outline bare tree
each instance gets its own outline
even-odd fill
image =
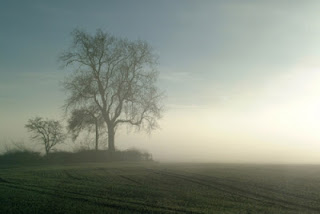
[[[95,132],[95,149],[98,150],[99,148],[99,136],[100,134],[99,129],[104,126],[104,122],[100,112],[95,106],[93,106],[90,108],[84,109],[86,108],[78,109],[73,109],[71,113],[71,116],[68,121],[68,129],[73,135],[73,140],[75,140],[79,135],[82,130],[87,129],[90,133],[94,128]]]
[[[46,155],[48,155],[50,151],[54,146],[58,144],[63,143],[65,137],[63,133],[63,128],[59,121],[51,120],[45,119],[47,120],[45,120],[40,117],[36,117],[33,119],[29,119],[27,124],[25,126],[29,132],[32,132],[33,134],[31,138],[38,141],[44,145],[45,149]]]
[[[68,94],[68,98],[66,101],[66,108],[77,108],[79,107],[95,105],[100,111],[107,128],[108,138],[108,149],[115,152],[115,135],[116,129],[119,125],[124,124],[149,131],[158,127],[157,121],[161,116],[163,107],[161,103],[163,95],[156,86],[158,73],[155,67],[157,60],[150,46],[145,42],[140,40],[136,41],[130,41],[112,36],[107,33],[97,30],[96,34],[92,35],[80,30],[76,30],[72,32],[73,42],[70,48],[61,55],[60,59],[64,66],[74,65],[73,73],[64,81],[64,87]]]

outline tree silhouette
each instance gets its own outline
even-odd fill
[[[163,108],[162,103],[163,93],[159,92],[156,83],[158,77],[158,73],[155,67],[157,64],[157,60],[150,46],[145,42],[140,40],[136,41],[129,41],[126,39],[117,38],[98,29],[95,35],[91,35],[81,30],[76,30],[72,32],[73,41],[72,46],[59,57],[64,66],[73,68],[72,74],[64,80],[64,88],[68,94],[68,98],[65,105],[69,108],[86,108],[93,105],[99,110],[107,128],[108,138],[108,149],[115,152],[115,133],[118,126],[123,124],[134,127],[138,130],[142,130],[150,131],[158,127],[157,121],[161,116]]]
[[[36,140],[44,145],[45,149],[46,155],[48,155],[50,151],[54,146],[58,144],[63,143],[65,136],[63,133],[63,128],[59,121],[51,120],[47,119],[45,120],[40,117],[36,117],[33,119],[29,119],[27,124],[24,126],[26,127],[28,131],[33,133],[31,139]]]
[[[79,135],[82,130],[87,129],[90,133],[94,128],[95,132],[95,149],[98,150],[99,148],[99,138],[100,134],[99,129],[104,126],[103,119],[98,109],[91,107],[92,108],[84,109],[85,108],[79,109],[73,109],[71,113],[71,116],[68,121],[68,129],[73,135],[73,140],[75,140]]]

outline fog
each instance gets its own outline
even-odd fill
[[[146,4],[147,9],[142,10],[137,4],[134,11],[127,7],[123,8],[114,3],[102,4],[88,8],[88,14],[94,17],[82,21],[80,12],[69,6],[46,4],[40,2],[28,5],[11,23],[2,21],[4,29],[0,43],[3,47],[0,56],[0,137],[0,151],[4,152],[6,147],[14,142],[24,142],[26,147],[41,151],[42,147],[33,142],[24,127],[28,119],[34,116],[59,119],[65,124],[66,120],[62,107],[66,98],[61,88],[61,82],[67,73],[59,68],[56,57],[69,44],[69,32],[79,26],[93,33],[98,28],[106,29],[117,36],[133,39],[143,39],[151,44],[159,57],[159,75],[158,87],[166,93],[165,111],[159,123],[161,128],[149,134],[120,128],[115,136],[117,149],[137,148],[152,153],[155,160],[163,162],[216,162],[239,163],[320,163],[320,82],[319,43],[320,27],[319,4],[311,1],[304,5],[294,2],[279,3],[272,2],[240,4],[232,1],[228,3],[214,2],[209,1],[202,4],[187,1],[181,8],[177,3],[165,2],[156,14],[158,5]],[[72,151],[81,145],[71,142],[57,148]],[[121,11],[127,19],[133,20],[132,26],[123,20],[116,21],[117,11]],[[9,10],[3,16],[8,19],[18,12],[13,5],[8,5]],[[23,13],[28,21],[28,30],[23,29]],[[57,14],[63,14],[69,18],[67,23]],[[38,24],[44,27],[43,31],[37,29]],[[38,18],[45,17],[43,23]],[[219,11],[213,15],[211,10]],[[144,17],[137,15],[144,12]],[[15,33],[14,26],[18,29]]]
[[[124,141],[120,146],[124,146],[133,139],[140,143],[135,143],[136,147],[146,148],[153,153],[156,158],[163,161],[231,162],[276,163],[320,163],[318,152],[320,148],[319,142],[320,136],[319,131],[320,111],[319,113],[320,102],[319,98],[320,88],[319,84],[320,74],[317,65],[300,65],[284,74],[274,76],[263,83],[258,87],[252,88],[245,86],[237,88],[238,93],[231,95],[220,104],[204,106],[168,106],[168,111],[161,123],[161,129],[149,137],[128,136],[119,138]]]
[[[218,102],[206,105],[176,105],[167,103],[165,115],[160,121],[160,129],[150,134],[136,132],[122,127],[116,136],[117,148],[121,149],[136,148],[151,152],[155,160],[161,161],[196,162],[266,163],[320,163],[318,152],[320,148],[319,141],[320,102],[319,98],[320,92],[320,74],[319,65],[309,60],[300,63],[287,72],[267,78],[257,86],[239,85],[232,89],[230,93]],[[22,114],[14,108],[10,113],[16,113],[16,117],[11,118],[9,114],[4,117],[8,122],[2,129],[2,146],[11,144],[11,140],[18,142],[23,140],[27,146],[41,151],[42,147],[30,142],[29,136],[24,129],[23,125],[30,115]],[[70,150],[79,147],[79,143],[72,143],[58,147]],[[61,118],[61,113],[48,114],[49,110],[42,110],[42,114],[49,117]],[[36,111],[41,112],[41,108]]]

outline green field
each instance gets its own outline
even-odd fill
[[[258,165],[224,164],[170,164],[148,163],[94,163],[92,164],[79,164],[58,166],[50,165],[28,166],[28,167],[0,165],[0,213],[320,213],[320,166],[304,165]]]

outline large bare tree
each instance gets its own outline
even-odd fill
[[[46,154],[47,156],[52,149],[52,148],[58,144],[63,143],[65,138],[65,136],[63,132],[63,127],[60,123],[59,121],[44,119],[40,117],[36,117],[32,119],[29,119],[27,124],[25,126],[29,132],[33,134],[31,138],[34,140],[36,140],[44,145]]]
[[[71,75],[65,79],[64,88],[68,93],[68,97],[66,103],[67,108],[79,108],[94,105],[99,109],[107,128],[108,138],[108,149],[115,152],[115,133],[118,126],[124,124],[136,127],[138,131],[142,129],[150,131],[158,127],[157,121],[161,116],[163,107],[161,102],[164,95],[157,88],[156,83],[158,76],[158,71],[156,70],[157,60],[150,46],[145,42],[140,40],[134,41],[118,38],[99,30],[93,36],[79,29],[73,31],[72,35],[73,41],[71,46],[67,51],[63,52],[60,58],[64,66],[70,67],[74,70]]]

